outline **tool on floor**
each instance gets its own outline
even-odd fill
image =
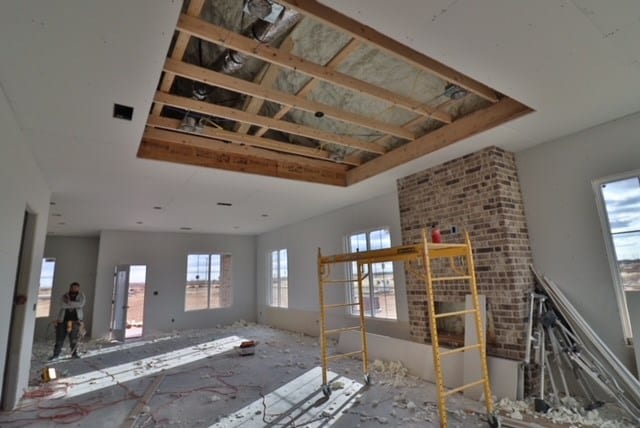
[[[42,370],[41,377],[44,382],[49,382],[57,379],[57,373],[55,368],[51,367],[44,367]]]
[[[254,355],[255,353],[255,349],[258,342],[253,340],[248,340],[250,341],[243,341],[237,348],[241,356]]]

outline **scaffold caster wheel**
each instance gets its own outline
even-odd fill
[[[331,389],[329,385],[325,384],[323,384],[321,388],[322,390],[322,392],[326,398],[329,398],[331,394]]]
[[[502,427],[500,418],[496,415],[492,413],[488,415],[488,422],[490,427],[493,428],[500,428]]]
[[[366,385],[371,385],[371,379],[369,374],[365,374],[364,377],[364,381]]]

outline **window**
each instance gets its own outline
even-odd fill
[[[51,296],[55,267],[55,258],[45,258],[42,263],[38,296],[36,311],[36,317],[48,317],[50,313]]]
[[[365,316],[377,318],[397,319],[393,266],[392,262],[368,264],[364,267],[365,273],[369,272],[373,273],[367,276],[363,282],[363,300]],[[391,247],[390,233],[387,229],[378,229],[359,233],[348,236],[348,251],[353,252],[373,250]],[[349,298],[351,303],[358,303],[357,265],[354,261],[350,268],[350,276],[352,280],[349,291]],[[353,306],[350,311],[354,315],[359,315],[359,306]]]
[[[271,252],[271,267],[269,301],[270,306],[286,308],[288,307],[288,266],[287,249],[282,249]]]
[[[640,177],[638,172],[610,179],[600,180],[594,183],[597,199],[606,239],[606,246],[614,281],[616,295],[619,305],[624,334],[627,339],[631,339],[632,334],[628,310],[626,303],[626,292],[633,291],[640,291]]]
[[[232,305],[231,270],[231,255],[227,254],[189,254],[187,261],[187,273],[185,295],[185,311],[222,308],[229,307]]]

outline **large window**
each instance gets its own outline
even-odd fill
[[[606,245],[614,281],[625,337],[630,340],[632,334],[628,310],[626,303],[626,292],[640,291],[640,173],[636,173],[610,179],[599,180],[595,183],[597,198],[604,229],[606,234]]]
[[[397,319],[393,266],[391,262],[369,264],[364,267],[364,273],[370,272],[363,282],[363,302],[365,315],[369,317],[392,319]],[[387,248],[391,246],[390,234],[388,229],[378,229],[354,234],[348,236],[348,251],[353,252],[359,252]],[[349,287],[349,298],[352,303],[359,303],[357,280],[357,265],[354,261],[350,268],[350,274],[352,281]],[[351,314],[359,315],[359,306],[351,306]]]
[[[231,255],[227,254],[189,254],[187,260],[187,268],[185,298],[185,311],[222,308],[229,307],[232,305],[231,268]]]
[[[45,258],[42,263],[38,296],[36,311],[36,317],[48,317],[50,314],[51,296],[55,267],[55,258]]]
[[[269,304],[270,306],[288,308],[288,264],[287,251],[285,248],[280,250],[272,251],[271,256]]]

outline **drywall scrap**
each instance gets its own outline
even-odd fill
[[[588,395],[592,386],[614,401],[626,415],[636,426],[640,425],[640,382],[628,370],[598,336],[578,312],[556,284],[548,278],[540,274],[532,267],[537,280],[540,291],[549,300],[549,318],[542,314],[542,318],[546,318],[547,327],[558,327],[563,334],[561,341],[561,357],[567,357],[573,367],[573,373],[567,373],[568,377],[579,373],[586,380],[587,388],[583,389]],[[586,397],[593,401],[594,397]],[[590,417],[586,414],[582,417]]]

